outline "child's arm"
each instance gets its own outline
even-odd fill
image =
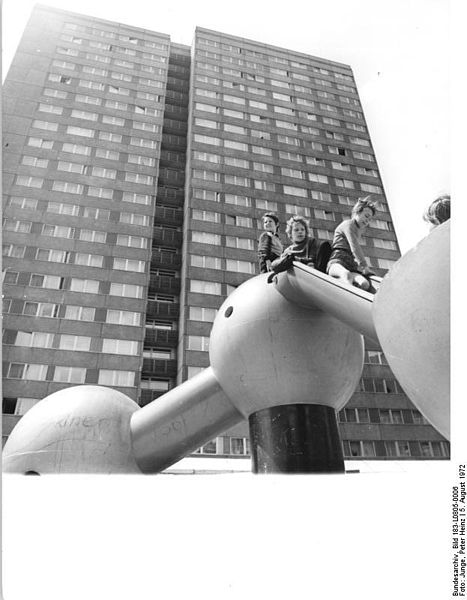
[[[341,222],[340,226],[341,230],[345,235],[346,237],[353,255],[354,255],[355,259],[359,266],[363,270],[368,270],[368,264],[361,248],[360,243],[358,237],[356,226],[352,220]]]

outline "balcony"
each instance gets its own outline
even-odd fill
[[[157,224],[165,224],[177,226],[181,226],[183,222],[183,212],[181,208],[158,207],[156,203],[155,213],[155,217],[154,219]]]
[[[181,248],[182,244],[183,236],[181,231],[177,231],[170,229],[166,229],[157,227],[153,227],[153,237],[152,241],[153,245],[157,246],[159,245],[172,247],[177,248]]]
[[[146,329],[146,332],[144,340],[144,347],[147,348],[161,346],[173,348],[176,348],[178,343],[178,331],[170,330],[150,329]]]
[[[171,360],[154,359],[144,358],[143,359],[142,376],[152,376],[171,377],[175,377],[177,372],[177,362],[175,359]]]
[[[160,268],[172,268],[177,270],[180,269],[182,261],[181,259],[181,255],[169,252],[153,247],[151,257],[151,269]]]
[[[149,288],[149,294],[156,293],[171,294],[178,295],[180,292],[180,288],[181,284],[179,278],[169,276],[159,275],[151,273],[150,275]]]
[[[148,300],[147,304],[146,313],[147,317],[153,318],[156,317],[161,317],[178,318],[179,316],[180,307],[179,303],[163,302],[152,300]]]

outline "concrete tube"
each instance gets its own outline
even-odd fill
[[[350,287],[325,274],[298,262],[294,262],[294,269],[277,275],[276,284],[276,289],[287,299],[302,306],[309,308],[320,309],[333,316],[362,334],[378,342],[378,337],[373,323],[372,310],[374,295],[355,287]]]
[[[210,366],[194,377],[188,380],[134,413],[130,422],[133,455],[140,469],[146,473],[157,473],[168,467],[227,429],[241,421],[244,417],[233,405],[221,388]]]

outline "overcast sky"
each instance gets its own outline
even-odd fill
[[[423,210],[439,193],[450,192],[449,115],[449,0],[291,0],[279,2],[275,0],[178,0],[174,2],[153,2],[145,0],[116,0],[112,2],[91,0],[50,0],[42,4],[169,34],[174,42],[191,45],[196,25],[349,64],[353,70],[402,252],[407,251],[428,233],[422,218]],[[5,75],[35,2],[31,0],[3,0],[3,62]]]

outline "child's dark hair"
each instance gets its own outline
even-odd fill
[[[424,213],[423,218],[426,222],[430,223],[436,226],[450,219],[450,194],[443,194],[435,199],[430,205]]]
[[[300,215],[294,215],[287,221],[286,228],[286,232],[287,236],[291,239],[291,234],[294,223],[301,223],[304,227],[305,228],[307,237],[309,236],[309,226],[308,222],[306,218]]]
[[[376,212],[376,204],[371,199],[371,194],[363,198],[359,198],[356,203],[352,209],[352,217],[360,213],[366,208],[370,209],[375,216]]]
[[[279,227],[279,220],[278,216],[274,213],[270,212],[263,214],[262,218],[262,222],[264,223],[264,219],[266,218],[270,218],[275,221],[276,227],[276,231],[278,231]]]

